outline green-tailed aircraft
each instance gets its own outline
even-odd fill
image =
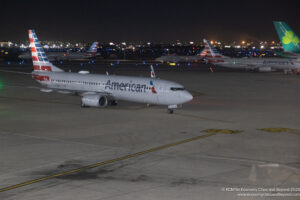
[[[299,38],[294,32],[285,22],[279,21],[275,21],[273,22],[276,29],[278,35],[281,41],[284,51],[284,52],[287,56],[296,57],[300,58],[300,40]]]

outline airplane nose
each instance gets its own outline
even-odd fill
[[[193,98],[192,93],[191,95],[188,91],[184,91],[183,97],[184,97],[185,102],[188,102],[192,100]]]

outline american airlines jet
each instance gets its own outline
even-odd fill
[[[286,72],[290,72],[293,70],[299,71],[300,69],[300,61],[296,59],[276,58],[232,58],[225,56],[221,54],[213,47],[212,46],[208,40],[204,39],[205,48],[206,52],[207,53],[206,58],[208,62],[218,66],[226,67],[236,69],[241,69],[256,70],[260,72],[270,72],[274,70],[283,70]]]
[[[66,72],[50,63],[34,31],[35,30],[29,30],[29,36],[34,70],[32,73],[32,77],[46,88],[44,91],[51,92],[51,91],[72,92],[79,94],[81,97],[81,107],[105,107],[109,105],[116,105],[117,101],[120,100],[149,104],[164,105],[168,106],[168,112],[173,114],[173,109],[177,108],[180,105],[189,101],[194,97],[181,85],[177,83],[165,80],[150,78],[135,77],[131,76],[104,75],[100,75],[85,73],[78,73]]]
[[[89,51],[83,52],[47,52],[47,54],[49,61],[53,61],[68,60],[74,60],[89,59],[93,58],[99,55],[98,53],[97,55],[98,42],[94,42],[88,50]],[[31,57],[30,52],[25,52],[18,57],[21,59],[31,59]]]

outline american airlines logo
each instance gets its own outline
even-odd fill
[[[133,83],[130,81],[129,83],[119,82],[108,80],[105,85],[105,89],[116,90],[123,91],[140,92],[146,92],[147,86],[146,84],[139,84]]]

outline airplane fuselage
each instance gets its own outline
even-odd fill
[[[47,56],[49,60],[50,61],[67,60],[74,60],[87,59],[92,58],[96,56],[96,53],[82,52],[47,52]],[[30,59],[32,58],[30,52],[27,52],[20,55],[19,58],[24,59]]]
[[[215,59],[210,62],[220,66],[232,68],[251,68],[253,69],[258,68],[269,67],[273,70],[279,70],[290,69],[288,70],[296,69],[300,69],[300,62],[296,60],[291,59],[277,58],[221,58]]]
[[[33,72],[33,78],[46,87],[54,90],[76,92],[86,94],[90,93],[95,94],[102,94],[116,100],[122,100],[142,103],[164,105],[175,105],[182,104],[191,100],[193,96],[185,90],[183,86],[177,83],[165,80],[148,78],[127,76],[109,75],[83,74],[68,72]]]
[[[158,61],[162,63],[167,62],[176,62],[174,63],[183,62],[197,62],[203,59],[203,57],[199,56],[195,55],[197,56],[179,56],[173,55],[170,55],[166,56],[162,56],[154,60]]]

